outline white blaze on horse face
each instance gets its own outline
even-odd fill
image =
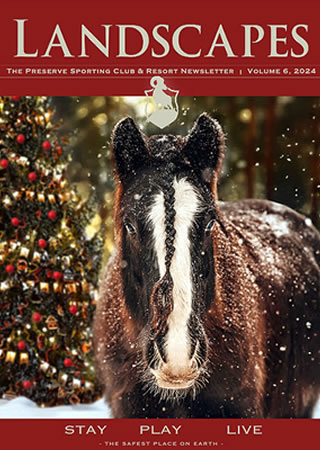
[[[192,279],[190,231],[196,215],[200,207],[200,200],[195,188],[185,178],[178,181],[174,178],[175,204],[175,222],[174,226],[176,232],[174,245],[175,249],[171,264],[170,271],[173,281],[173,309],[168,318],[168,331],[166,336],[165,349],[167,360],[167,368],[171,374],[177,376],[189,370],[191,362],[189,357],[190,353],[190,338],[188,330],[188,321],[191,315],[192,309],[193,286]],[[155,249],[159,267],[160,277],[164,275],[166,270],[165,265],[165,258],[166,254],[165,243],[166,236],[165,229],[165,215],[164,196],[162,192],[155,196],[155,199],[150,212],[150,219],[153,226],[153,232]]]

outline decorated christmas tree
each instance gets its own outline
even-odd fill
[[[90,240],[85,231],[94,211],[93,201],[83,202],[68,182],[65,175],[67,164],[71,161],[70,150],[66,150],[67,142],[61,143],[57,136],[59,123],[53,124],[49,98],[43,97],[0,97],[0,397],[10,398],[19,395],[25,395],[42,406],[94,401],[100,393],[95,381],[90,327],[95,305],[95,297],[100,263],[101,237],[97,234]]]

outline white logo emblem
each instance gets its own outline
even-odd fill
[[[154,76],[150,82],[152,89],[144,91],[148,99],[146,106],[146,114],[147,120],[162,129],[175,121],[178,115],[179,111],[177,100],[177,98],[179,91],[168,88],[165,83],[163,78],[159,76]]]

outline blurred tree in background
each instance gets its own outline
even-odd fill
[[[199,114],[206,112],[219,120],[227,136],[227,149],[219,191],[221,200],[232,200],[249,197],[264,198],[283,203],[312,218],[315,225],[320,227],[320,97],[178,97],[180,113],[177,120],[162,131],[145,120],[146,97],[54,97],[57,118],[63,118],[62,134],[69,134],[72,129],[74,135],[70,137],[73,150],[73,162],[69,167],[69,176],[77,185],[82,195],[87,196],[90,189],[95,189],[99,200],[100,209],[92,224],[92,233],[105,220],[108,231],[106,241],[106,249],[108,254],[112,247],[112,193],[113,189],[112,166],[110,148],[111,132],[117,121],[128,115],[132,116],[147,135],[167,133],[186,135]]]

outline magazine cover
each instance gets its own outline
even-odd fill
[[[320,411],[320,34],[317,20],[320,8],[316,1],[254,2],[250,0],[217,2],[147,2],[57,1],[53,4],[14,0],[2,10],[0,81],[0,425],[3,444],[15,450],[30,446],[35,449],[156,448],[219,448],[224,449],[317,448]]]

